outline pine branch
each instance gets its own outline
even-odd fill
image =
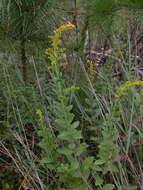
[[[26,7],[24,11],[27,12],[31,11],[32,9],[39,8],[47,2],[47,0],[40,0],[34,3],[31,4],[33,5]]]

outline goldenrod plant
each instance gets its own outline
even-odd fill
[[[70,23],[61,25],[55,32],[53,36],[50,36],[51,42],[52,40],[51,47],[46,49],[46,53],[47,57],[50,61],[50,67],[48,67],[51,74],[51,78],[53,85],[53,91],[55,94],[53,105],[54,106],[55,116],[54,126],[57,131],[57,136],[52,138],[52,146],[47,144],[53,135],[49,133],[51,129],[46,129],[45,124],[41,121],[43,121],[41,112],[38,109],[37,113],[39,117],[41,125],[40,131],[41,141],[40,145],[46,153],[46,157],[44,159],[44,163],[46,163],[51,172],[54,171],[61,185],[62,183],[64,188],[72,189],[76,188],[81,189],[91,189],[89,182],[88,184],[88,179],[90,174],[92,159],[88,158],[84,158],[84,154],[87,150],[87,145],[82,139],[82,135],[81,131],[79,127],[79,122],[74,120],[74,115],[72,112],[72,106],[69,101],[70,93],[74,90],[79,90],[79,87],[74,86],[68,87],[65,86],[65,81],[62,75],[61,68],[61,64],[63,60],[61,59],[63,51],[65,53],[65,49],[60,47],[62,41],[61,40],[62,32],[66,30],[76,28],[73,24]],[[53,157],[51,151],[51,147],[53,147]],[[56,154],[56,159],[54,163],[54,160],[55,156]],[[50,154],[53,158],[53,160],[51,159]],[[57,187],[53,187],[56,189]]]

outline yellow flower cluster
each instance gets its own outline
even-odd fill
[[[122,54],[121,50],[117,50],[115,53],[115,56],[120,57]]]
[[[137,80],[133,81],[129,81],[125,82],[126,83],[117,89],[116,98],[118,98],[123,95],[127,95],[127,93],[133,88],[131,87],[138,86],[143,86],[143,81]]]
[[[67,29],[71,29],[75,27],[73,24],[69,23],[68,24],[64,24],[59,27],[54,33],[54,35],[48,37],[52,40],[51,48],[47,48],[45,52],[45,53],[50,61],[51,63],[50,69],[51,67],[52,69],[52,66],[56,65],[59,61],[63,61],[63,56],[64,58],[63,54],[65,53],[65,48],[60,48],[61,43],[62,43],[61,39],[62,31],[66,30]],[[64,63],[63,65],[65,65]],[[65,60],[64,61],[65,63]]]
[[[43,115],[40,109],[37,109],[36,113],[39,118],[40,122],[44,121],[43,120]]]
[[[76,86],[73,86],[66,88],[66,94],[70,94],[73,90],[80,90],[80,87]]]
[[[61,32],[66,29],[71,29],[75,28],[75,25],[71,24],[73,23],[68,23],[66,24],[62,24],[56,31],[57,33]]]
[[[94,67],[93,63],[89,60],[87,60],[87,64],[89,64],[89,77],[92,82],[94,78]]]

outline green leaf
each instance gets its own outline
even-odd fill
[[[78,148],[76,150],[76,156],[80,156],[86,149],[88,146],[86,143],[81,143],[83,144],[80,144]]]
[[[58,168],[58,172],[61,173],[69,173],[69,164],[64,164],[62,163]]]
[[[105,186],[104,184],[103,190],[112,190],[116,187],[112,184],[106,184]]]
[[[93,169],[95,172],[99,172],[103,171],[103,169],[97,165],[95,165],[94,164]]]
[[[98,160],[97,160],[93,163],[96,165],[102,165],[106,162],[100,159]]]
[[[69,112],[72,110],[73,105],[70,105],[66,107],[66,111]]]
[[[103,184],[103,179],[97,175],[96,174],[95,181],[95,185],[98,186]]]
[[[61,129],[66,128],[66,124],[65,120],[64,120],[60,118],[61,119],[56,119],[55,122],[58,128],[63,128]]]
[[[59,139],[61,140],[65,140],[69,141],[69,139],[70,133],[67,131],[62,131],[58,136]]]
[[[58,153],[68,156],[73,154],[73,151],[71,149],[67,148],[63,147],[65,148],[60,148],[58,151]]]
[[[72,172],[74,170],[76,170],[76,173],[79,166],[79,163],[77,161],[73,161],[71,164],[71,168]]]
[[[81,166],[81,170],[84,176],[87,178],[89,177],[89,173],[90,173],[92,166],[93,168],[93,163],[94,157],[88,157],[82,162]]]
[[[74,139],[77,140],[81,139],[82,137],[81,131],[74,130],[73,129],[71,134]]]
[[[88,168],[92,167],[93,162],[94,158],[95,157],[87,157],[83,162],[82,164],[85,170],[90,169]]]
[[[70,143],[72,144],[69,144],[68,148],[69,147],[70,150],[71,148],[73,150],[74,149],[76,145],[74,143]]]
[[[74,118],[74,114],[72,113],[65,112],[67,113],[66,117],[69,123],[72,123]]]
[[[72,128],[76,129],[79,125],[79,121],[74,121],[76,122],[72,123]]]

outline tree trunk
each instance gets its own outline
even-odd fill
[[[21,45],[20,43],[21,53],[21,58],[22,72],[23,81],[25,82],[26,81],[27,67],[27,61],[26,54],[25,43],[25,39],[23,38],[21,38],[21,43],[20,41]]]
[[[20,32],[21,32],[20,36],[21,34],[20,39],[20,44],[21,58],[21,62],[22,72],[22,76],[24,83],[26,81],[26,77],[27,65],[26,50],[25,43],[26,41],[24,31],[24,24],[25,14],[24,17],[21,23],[21,27]]]

